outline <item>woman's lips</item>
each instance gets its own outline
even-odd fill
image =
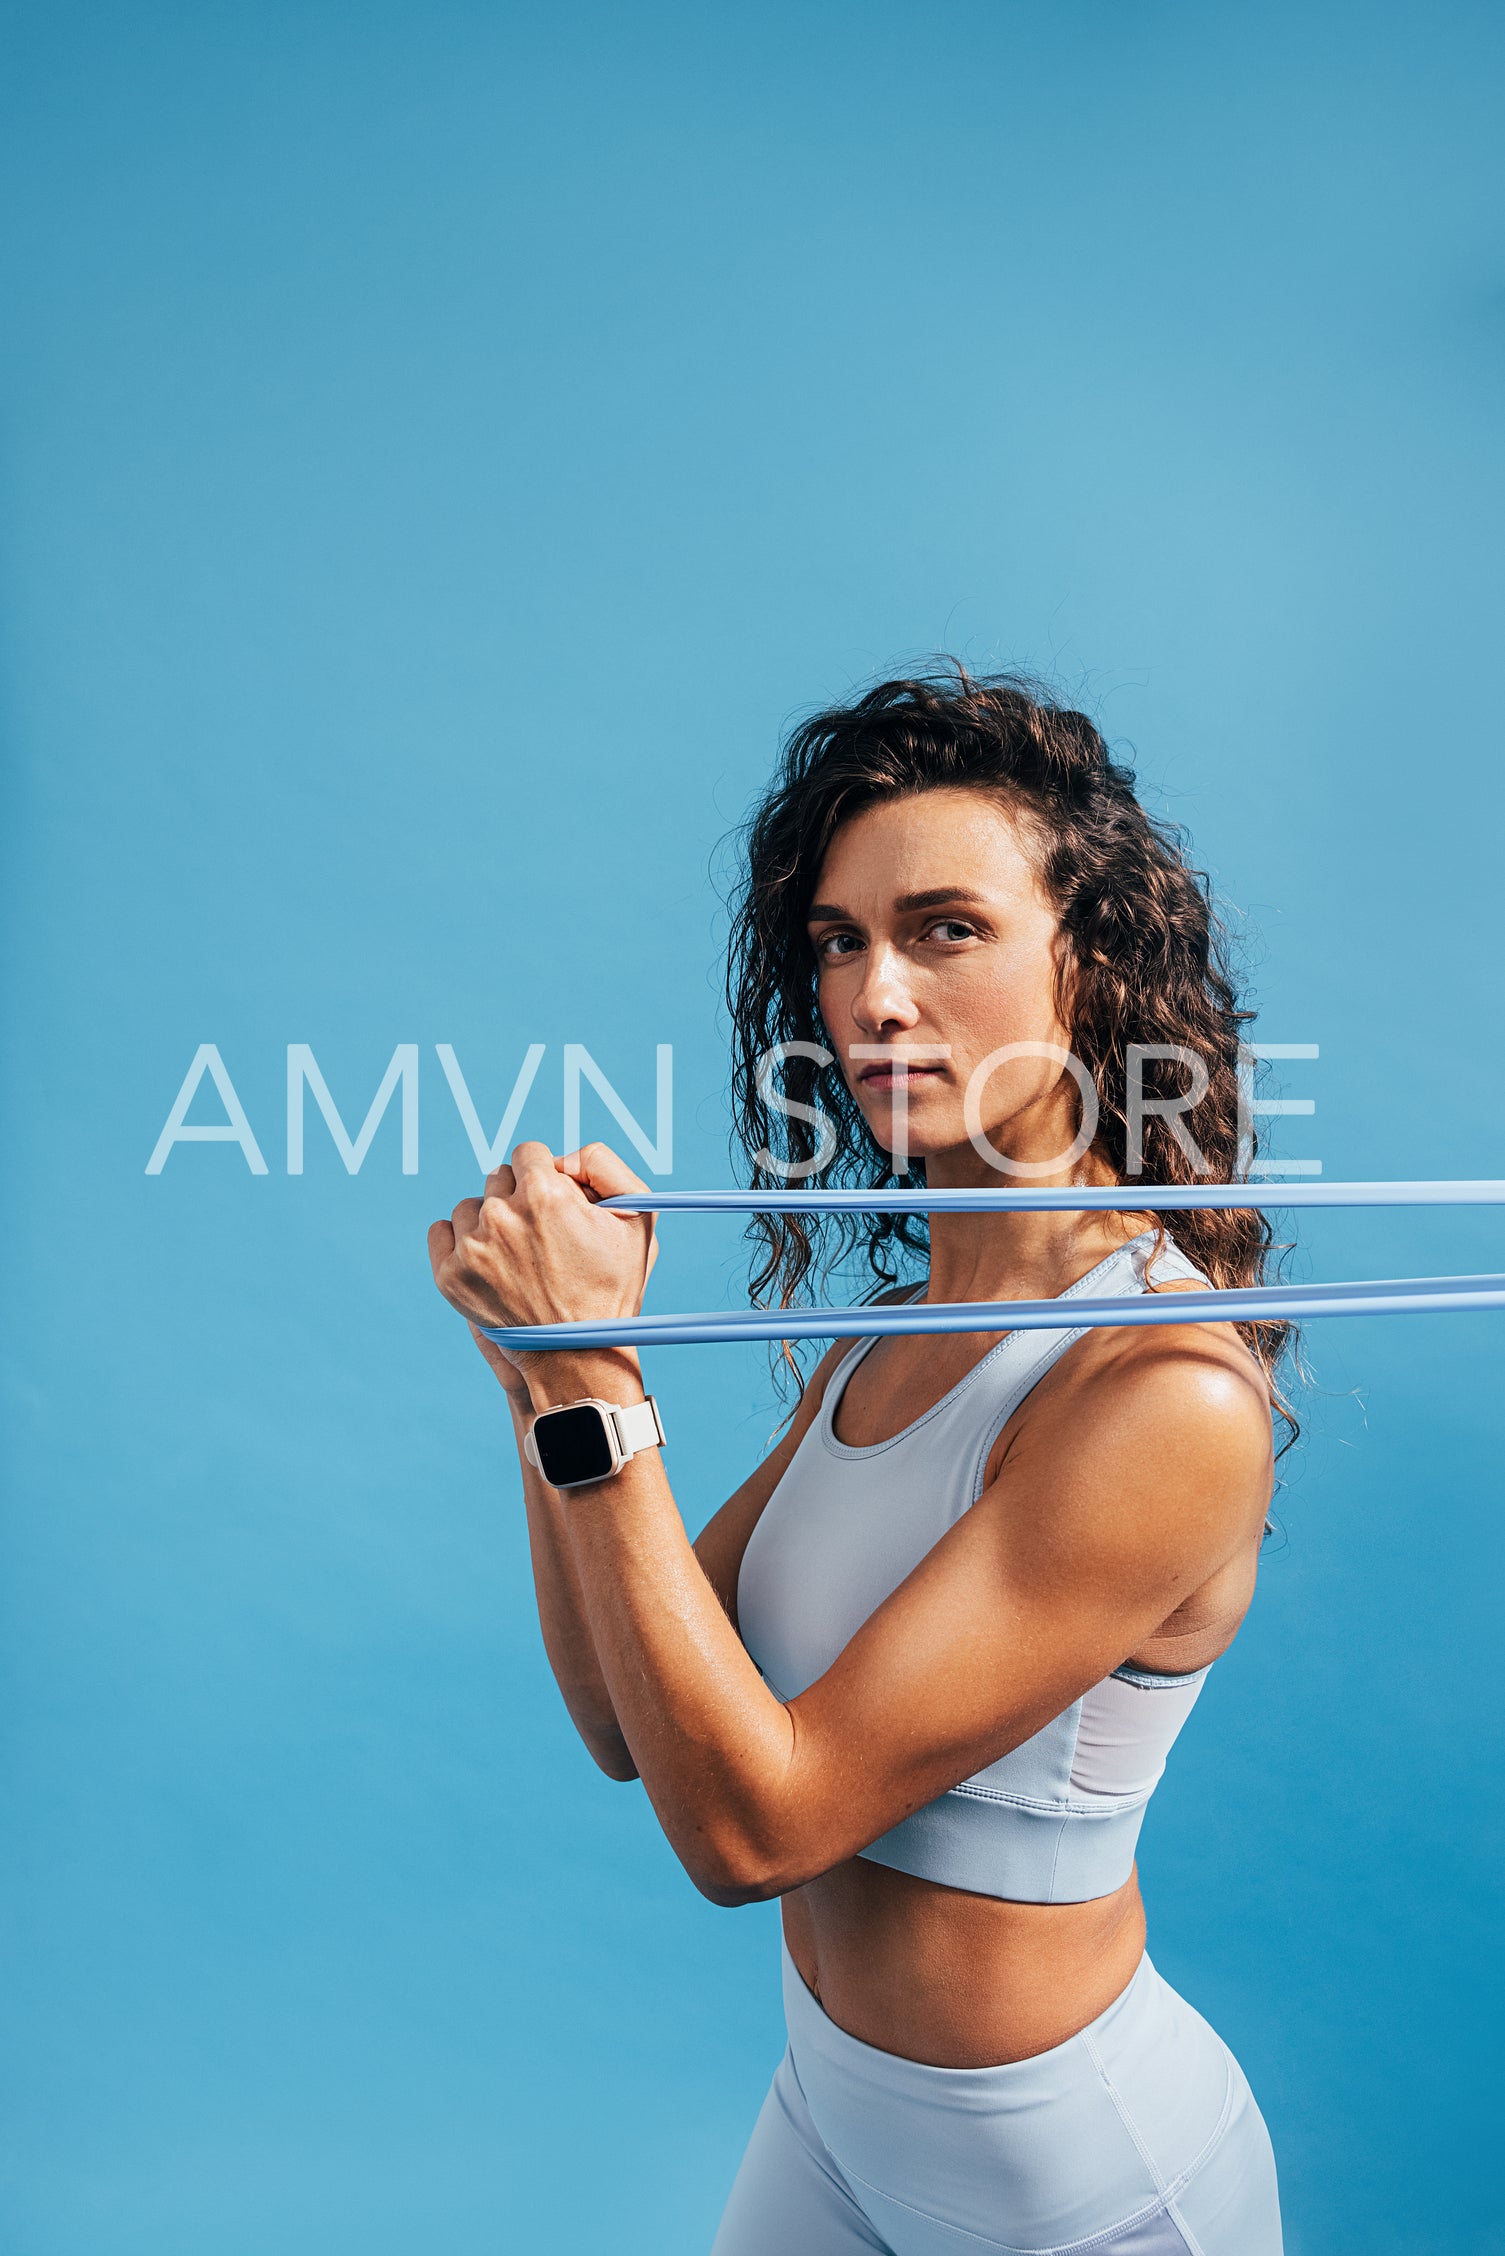
[[[881,1062],[866,1067],[859,1076],[859,1085],[879,1085],[888,1087],[900,1080],[911,1082],[924,1078],[939,1077],[944,1074],[944,1067],[937,1065],[920,1065],[898,1061],[891,1064]]]

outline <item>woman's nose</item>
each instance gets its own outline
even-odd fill
[[[918,1012],[909,991],[902,960],[894,950],[873,948],[869,953],[865,976],[854,1002],[853,1016],[866,1032],[880,1034],[891,1028],[904,1029],[916,1023]]]

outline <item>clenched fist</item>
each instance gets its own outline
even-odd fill
[[[510,1162],[489,1174],[483,1197],[461,1201],[449,1219],[430,1226],[428,1243],[435,1284],[473,1327],[548,1324],[636,1315],[657,1251],[654,1216],[601,1210],[599,1199],[647,1187],[608,1146],[597,1143],[558,1157],[539,1141],[517,1145]],[[533,1354],[510,1356],[478,1336],[478,1345],[513,1397],[525,1396],[524,1368],[538,1359]]]

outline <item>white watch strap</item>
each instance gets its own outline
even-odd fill
[[[613,1406],[611,1413],[616,1426],[620,1446],[625,1456],[630,1457],[643,1450],[662,1445],[666,1437],[655,1399],[650,1394],[643,1402],[626,1406]]]

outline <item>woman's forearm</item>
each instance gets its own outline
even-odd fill
[[[794,1776],[795,1733],[790,1713],[766,1688],[691,1548],[658,1452],[650,1449],[611,1479],[572,1491],[560,1504],[594,1655],[613,1718],[674,1849],[699,1887],[715,1900],[734,1903],[777,1892],[788,1864],[797,1806]],[[551,1357],[545,1390],[534,1389],[541,1406],[591,1395],[620,1400],[622,1390],[586,1358]]]
[[[576,1560],[564,1517],[565,1503],[524,1455],[523,1443],[534,1414],[526,1404],[509,1395],[527,1518],[531,1562],[541,1632],[547,1658],[573,1723],[596,1763],[609,1777],[624,1782],[637,1777],[637,1768],[623,1736],[595,1647]]]

